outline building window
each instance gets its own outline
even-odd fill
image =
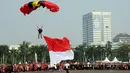
[[[105,27],[108,28],[108,26]]]
[[[102,17],[106,18],[110,18],[110,15],[105,15]]]

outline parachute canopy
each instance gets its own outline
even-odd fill
[[[34,1],[27,3],[23,5],[20,9],[20,10],[24,15],[29,14],[33,11],[42,6],[44,8],[45,7],[51,11],[52,12],[58,12],[59,10],[59,6],[51,2],[47,1]]]

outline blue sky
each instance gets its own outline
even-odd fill
[[[50,0],[52,1],[59,5],[60,9],[61,10],[57,13],[53,13],[46,9],[40,8],[35,11],[33,11],[30,15],[24,16],[19,10],[22,5],[31,0],[2,0],[1,4],[0,5],[1,12],[0,13],[0,44],[13,44],[11,45],[17,44],[21,44],[23,40],[24,41],[27,41],[32,43],[33,44],[45,44],[45,40],[43,39],[38,39],[37,36],[37,26],[41,26],[42,25],[44,30],[43,33],[44,35],[52,37],[57,37],[61,38],[65,36],[69,39],[72,45],[77,45],[82,43],[82,16],[85,14],[90,12],[94,9],[96,9],[96,11],[108,12],[112,12],[112,37],[113,37],[119,33],[126,33],[130,34],[130,8],[129,10],[130,4],[130,0]]]

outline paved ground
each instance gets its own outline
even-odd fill
[[[130,73],[130,70],[70,70],[69,73]],[[61,72],[57,71],[52,72],[48,71],[40,71],[42,72],[38,71],[40,72],[20,72],[23,73],[67,73],[65,71]]]

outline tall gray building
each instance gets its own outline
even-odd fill
[[[100,44],[104,44],[108,41],[110,41],[111,43],[112,39],[111,26],[112,25],[111,20],[111,12],[98,12],[95,11],[91,12],[87,14],[83,15],[83,43],[86,44],[90,45],[93,44],[97,45]]]

